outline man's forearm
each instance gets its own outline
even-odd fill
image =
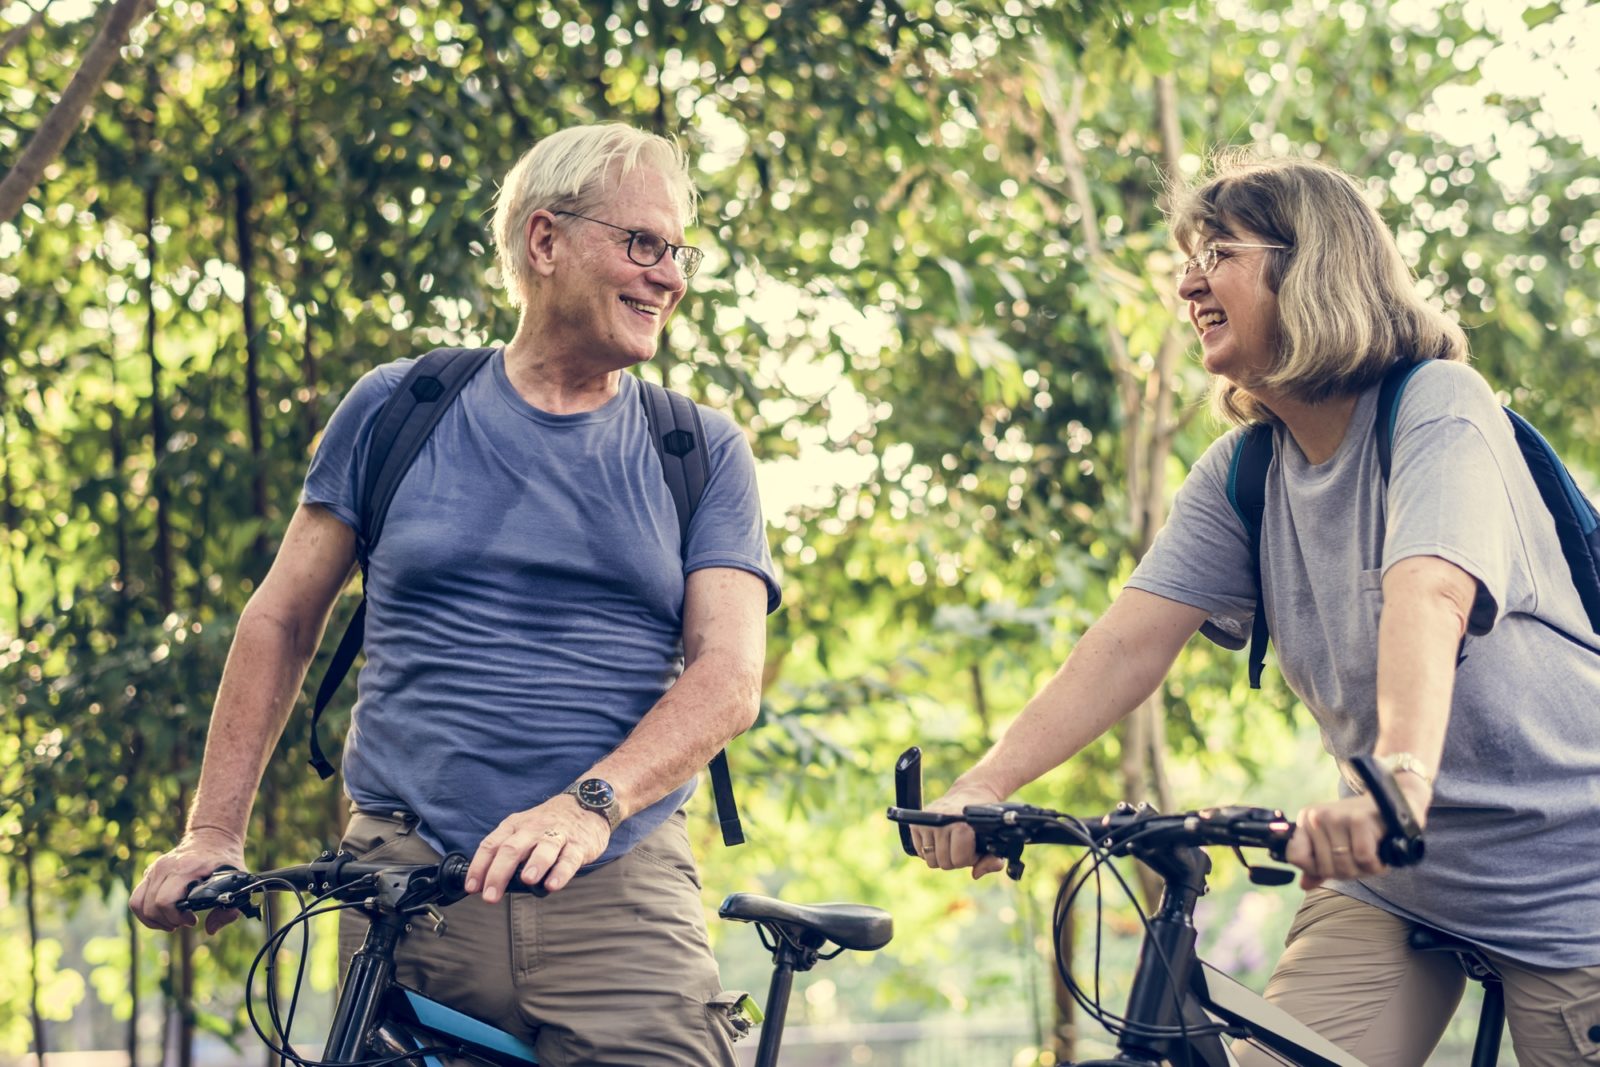
[[[593,767],[588,774],[607,780],[614,788],[624,817],[637,813],[687,781],[733,738],[751,726],[760,708],[760,670],[736,655],[710,651],[696,659],[631,732],[621,745]]]
[[[186,828],[193,833],[207,828],[242,843],[262,774],[284,726],[316,646],[316,634],[310,640],[287,625],[246,606],[226,662],[213,711],[199,783]]]

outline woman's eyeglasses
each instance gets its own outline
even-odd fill
[[[1202,275],[1208,275],[1221,260],[1229,257],[1231,249],[1247,248],[1254,249],[1291,250],[1291,246],[1282,245],[1232,241],[1213,241],[1204,246],[1199,252],[1185,260],[1178,269],[1176,277],[1180,283],[1193,271],[1198,269]]]

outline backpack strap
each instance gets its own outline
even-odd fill
[[[1600,634],[1600,512],[1578,488],[1559,456],[1541,434],[1524,418],[1509,408],[1505,408],[1522,455],[1555,525],[1559,541],[1576,589],[1593,630]],[[1592,639],[1576,641],[1600,651]]]
[[[656,451],[677,512],[681,539],[686,548],[690,522],[709,479],[709,460],[704,447],[705,434],[697,405],[686,396],[643,379],[636,379],[652,445]]]
[[[1379,392],[1376,420],[1378,454],[1382,479],[1385,487],[1389,481],[1392,465],[1392,446],[1399,405],[1402,393],[1411,376],[1424,365],[1426,361],[1411,363],[1396,363],[1385,373]]]
[[[641,378],[636,379],[652,445],[661,463],[665,480],[673,499],[679,523],[681,542],[686,550],[691,520],[709,479],[709,460],[704,443],[706,439],[697,404],[681,394]],[[724,748],[711,759],[708,769],[718,821],[725,846],[735,846],[745,840],[733,790],[727,754]]]
[[[1261,541],[1267,473],[1273,459],[1274,445],[1274,427],[1269,423],[1258,423],[1246,430],[1236,448],[1230,470],[1228,484],[1229,501],[1248,532],[1256,592],[1256,600],[1249,651],[1249,684],[1252,689],[1259,689],[1266,651],[1270,638],[1264,603],[1261,558]]]
[[[378,541],[396,489],[439,420],[468,381],[497,349],[493,348],[444,348],[433,350],[416,361],[379,411],[369,448],[358,514],[361,524],[357,534],[357,558],[363,574],[363,586],[372,549]],[[335,772],[318,741],[318,721],[363,646],[366,599],[364,595],[343,634],[318,689],[311,717],[309,762],[324,781]]]

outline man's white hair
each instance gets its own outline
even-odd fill
[[[697,195],[685,153],[675,141],[619,122],[569,127],[543,139],[525,153],[506,176],[498,192],[492,229],[504,286],[514,306],[520,306],[532,276],[527,259],[526,234],[530,218],[536,209],[592,214],[604,204],[620,180],[640,166],[652,167],[665,177],[679,198],[681,220],[686,227],[696,219]]]

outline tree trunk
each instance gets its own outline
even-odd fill
[[[1051,1048],[1055,1055],[1055,1062],[1065,1064],[1074,1062],[1076,1054],[1076,1004],[1062,979],[1061,968],[1053,968],[1051,973],[1055,1004],[1055,1026],[1052,1032]],[[1055,948],[1064,967],[1071,968],[1076,942],[1076,912],[1069,907],[1062,923],[1061,936]]]
[[[13,466],[9,446],[10,406],[9,381],[0,362],[0,513],[6,534],[6,562],[10,580],[14,622],[12,633],[24,634],[24,601],[20,580],[20,569],[17,563],[17,540],[11,534],[18,529],[19,517],[15,499],[12,475]]]
[[[139,1027],[141,1002],[139,989],[140,973],[139,959],[140,945],[139,924],[129,911],[128,916],[128,942],[130,955],[128,973],[128,979],[131,1002],[131,1009],[125,1033],[125,1041],[128,1058],[128,1067],[139,1067]]]
[[[252,513],[259,522],[253,545],[253,561],[257,567],[264,567],[267,551],[265,521],[267,514],[267,497],[259,366],[260,346],[255,315],[256,280],[254,273],[251,216],[253,205],[253,190],[247,166],[242,158],[235,161],[234,211],[239,269],[243,278],[242,302],[241,306],[245,348],[245,399],[247,407],[248,436],[252,463],[251,493]],[[248,103],[245,58],[240,56],[236,101],[240,122],[245,121]]]
[[[16,164],[0,181],[0,221],[11,222],[43,177],[45,171],[65,146],[85,109],[115,64],[133,26],[137,22],[149,0],[116,0],[100,32],[85,53],[83,60],[64,92],[37,129]]]
[[[38,948],[39,940],[36,886],[32,847],[27,847],[22,854],[27,923],[29,942],[29,1002],[36,1064],[43,1065],[47,1051],[46,1031],[39,1000],[40,981]]]
[[[145,208],[144,229],[149,267],[145,281],[146,330],[145,337],[151,377],[150,416],[153,460],[150,481],[151,493],[156,505],[155,566],[157,577],[157,599],[163,613],[170,614],[175,608],[170,504],[163,465],[169,434],[162,390],[164,370],[158,355],[157,336],[157,314],[153,297],[157,267],[155,228],[157,213],[157,185],[152,177],[145,185]]]

